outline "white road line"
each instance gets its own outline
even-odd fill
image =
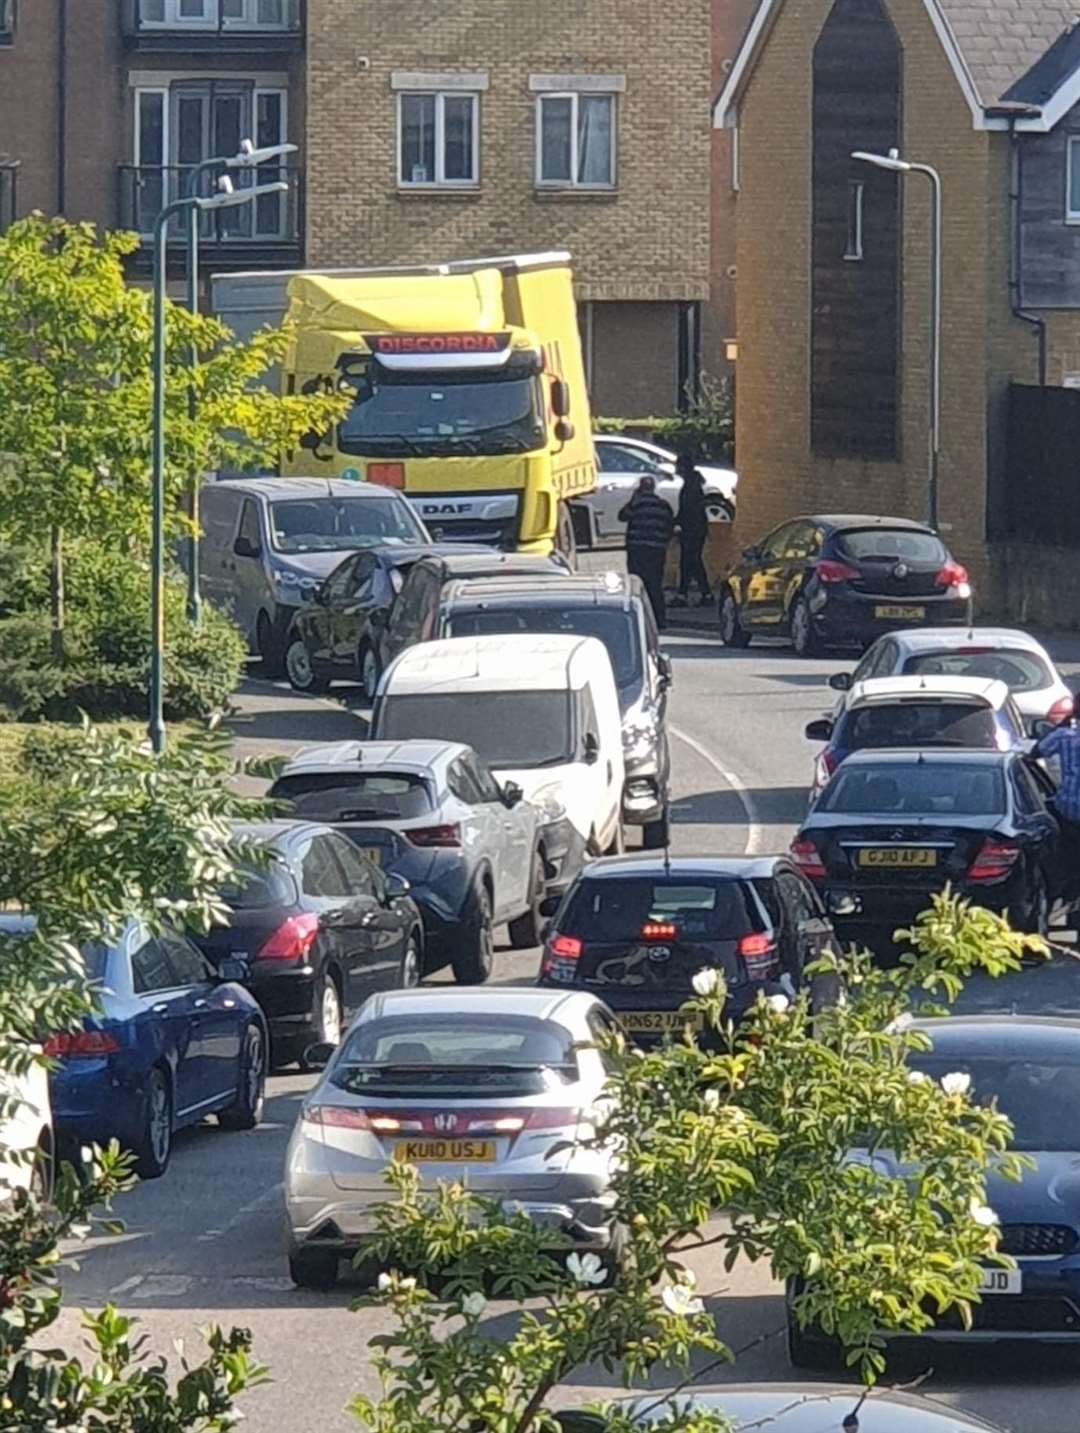
[[[210,1228],[197,1236],[197,1242],[208,1242],[225,1237],[253,1215],[259,1213],[267,1206],[273,1203],[283,1203],[283,1182],[279,1181],[266,1189],[252,1201],[238,1209],[221,1228]]]
[[[758,854],[761,844],[764,824],[753,800],[737,775],[725,768],[711,752],[695,738],[676,727],[669,724],[670,733],[691,748],[720,775],[727,786],[732,790],[742,806],[746,816],[747,826],[744,848],[744,855]]]

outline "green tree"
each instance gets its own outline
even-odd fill
[[[136,235],[98,232],[92,227],[34,215],[11,226],[0,239],[0,453],[10,455],[0,467],[0,529],[17,541],[35,542],[48,533],[50,550],[50,606],[54,660],[64,656],[64,538],[87,536],[106,545],[146,545],[149,534],[151,296],[126,282],[123,262],[140,244]],[[175,532],[185,527],[180,498],[192,473],[271,466],[309,430],[324,430],[343,413],[347,400],[336,395],[280,396],[266,388],[263,377],[284,356],[288,332],[266,330],[241,343],[218,321],[169,304],[166,317],[167,508]],[[187,411],[189,382],[196,393],[195,417]],[[199,360],[193,373],[187,365],[193,351]]]

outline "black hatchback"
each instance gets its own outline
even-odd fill
[[[815,890],[787,858],[662,857],[652,855],[619,857],[590,863],[568,890],[544,939],[539,984],[587,990],[605,1000],[629,1035],[648,1043],[680,1029],[679,1007],[693,995],[693,977],[704,968],[719,968],[728,984],[728,1013],[738,1020],[760,993],[793,995],[802,982],[804,968],[833,944],[833,927]]]
[[[789,520],[747,549],[718,589],[718,613],[722,639],[730,647],[746,647],[755,636],[787,636],[799,655],[811,655],[829,645],[867,645],[886,630],[971,623],[972,591],[967,570],[954,559],[938,534],[923,524],[899,518],[861,515],[808,515]]]

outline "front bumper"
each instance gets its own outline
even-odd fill
[[[1051,1261],[1057,1272],[1049,1272],[1048,1262],[1017,1260],[1023,1279],[1022,1293],[1014,1295],[988,1295],[972,1308],[972,1327],[964,1330],[957,1315],[946,1316],[921,1338],[942,1343],[986,1343],[1012,1341],[1080,1345],[1080,1269],[1058,1269],[1059,1261]]]
[[[958,598],[947,595],[898,598],[853,593],[842,588],[828,591],[816,583],[810,591],[808,603],[815,634],[822,643],[835,645],[866,644],[886,632],[928,626],[970,625],[972,617],[971,598]],[[910,610],[922,608],[922,617],[878,615],[878,610],[888,608]]]

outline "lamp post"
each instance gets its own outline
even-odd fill
[[[198,214],[254,201],[265,194],[281,192],[289,187],[282,181],[234,192],[229,180],[222,180],[228,187],[216,195],[205,197],[194,195],[174,201],[163,208],[156,219],[153,234],[152,433],[151,659],[148,730],[154,754],[161,755],[165,744],[163,709],[164,612],[164,420],[165,398],[165,315],[164,306],[166,282],[167,226],[174,217],[190,209]]]
[[[928,404],[928,486],[927,499],[928,525],[936,530],[938,526],[938,480],[941,380],[941,206],[941,182],[939,173],[930,165],[902,159],[895,148],[886,155],[854,150],[850,158],[899,174],[917,173],[929,180],[930,204]]]
[[[263,164],[296,152],[298,146],[288,143],[256,149],[251,139],[244,139],[236,156],[208,158],[194,165],[189,175],[188,197],[197,197],[203,174],[215,170],[253,169]],[[187,506],[191,529],[187,544],[187,575],[188,581],[187,614],[189,620],[195,627],[200,623],[201,609],[198,534],[198,503],[200,474],[192,472]],[[187,307],[193,315],[199,312],[198,280],[200,209],[191,205],[187,217],[186,284]],[[194,384],[190,384],[188,396],[189,417],[194,419],[196,401]],[[193,370],[197,363],[197,353],[193,348],[189,361]]]

